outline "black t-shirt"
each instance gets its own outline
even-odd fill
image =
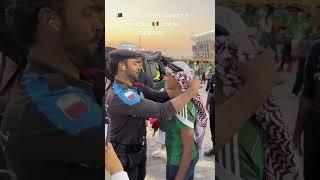
[[[215,74],[212,74],[212,75],[209,82],[208,81],[208,85],[209,93],[214,94],[215,79]]]
[[[313,45],[310,51],[309,56],[306,63],[305,73],[304,86],[303,93],[302,95],[306,98],[311,99],[313,102],[313,110],[320,112],[320,41],[316,41]]]
[[[215,108],[214,109],[215,105],[214,91],[215,89],[215,74],[212,74],[212,75],[208,84],[209,92],[210,95],[211,93],[210,106],[210,115],[213,116],[214,116]]]

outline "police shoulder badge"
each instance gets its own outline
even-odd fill
[[[140,102],[141,101],[141,97],[140,96],[137,92],[132,89],[128,89],[122,90],[120,86],[121,85],[119,85],[115,83],[113,87],[114,90],[117,95],[121,100],[123,102],[126,104],[131,106],[136,104]]]
[[[65,132],[72,135],[76,135],[90,128],[100,126],[103,120],[103,113],[102,109],[98,104],[95,99],[87,94],[84,90],[77,87],[69,86],[65,88],[57,90],[50,90],[48,85],[49,83],[47,79],[41,78],[36,74],[31,74],[25,77],[23,83],[25,87],[27,95],[31,97],[31,103],[35,106],[34,113],[42,113],[43,122],[48,122],[56,128]]]

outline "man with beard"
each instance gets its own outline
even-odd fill
[[[146,141],[145,136],[146,132],[145,119],[152,118],[150,117],[156,118],[160,121],[167,120],[183,109],[187,104],[198,92],[200,85],[200,81],[197,79],[189,80],[190,88],[181,95],[177,96],[172,91],[160,92],[156,91],[142,84],[133,84],[138,78],[141,71],[141,63],[143,55],[138,52],[122,49],[119,50],[115,50],[109,53],[109,67],[115,78],[113,86],[106,98],[106,106],[108,115],[111,120],[109,139],[113,146],[125,170],[128,174],[130,180],[143,180],[146,173]],[[140,92],[142,92],[144,97],[139,96]]]
[[[11,99],[6,109],[1,130],[1,140],[4,142],[10,168],[17,174],[19,180],[54,180],[58,179],[63,180],[100,179],[104,179],[104,119],[103,110],[99,104],[91,85],[81,72],[92,65],[91,61],[98,46],[98,41],[103,33],[103,26],[96,9],[96,5],[93,0],[17,0],[9,7],[7,17],[12,31],[17,39],[28,51],[28,63],[19,86],[16,90],[15,97]]]

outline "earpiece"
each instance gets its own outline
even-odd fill
[[[49,25],[57,31],[61,30],[60,29],[57,24],[53,19],[50,19],[49,21]]]

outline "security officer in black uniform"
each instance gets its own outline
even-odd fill
[[[209,111],[210,127],[211,137],[213,148],[203,154],[205,154],[205,156],[213,156],[214,154],[214,144],[215,134],[214,136],[215,124],[214,120],[215,118],[215,99],[214,95],[215,85],[215,74],[212,74],[212,75],[209,82],[208,83],[208,93],[206,107]]]
[[[143,55],[141,53],[122,49],[119,50],[115,50],[109,53],[109,67],[115,76],[114,84],[111,91],[106,98],[106,105],[108,114],[111,119],[110,130],[110,140],[126,172],[128,173],[130,180],[143,180],[146,174],[146,141],[145,137],[146,131],[145,120],[149,118],[156,118],[161,121],[167,120],[181,110],[191,99],[198,91],[201,82],[197,79],[190,80],[190,88],[182,95],[172,99],[169,97],[175,97],[175,95],[170,92],[158,92],[142,84],[134,85],[132,84],[138,79],[141,68],[141,63]],[[144,96],[139,96],[141,92]]]
[[[320,95],[320,39],[313,44],[307,61],[305,72],[304,87],[300,102],[295,132],[294,135],[293,140],[297,149],[302,153],[301,140],[301,135],[304,131],[304,176],[305,180],[309,180],[320,179],[319,169],[320,155]]]
[[[16,173],[19,180],[73,180],[104,179],[104,118],[103,107],[97,102],[102,98],[95,95],[92,84],[80,73],[90,65],[90,57],[94,56],[98,41],[103,34],[103,23],[99,21],[94,2],[90,0],[19,0],[12,5],[8,11],[9,18],[13,29],[20,43],[29,49],[28,63],[20,84],[15,93],[15,97],[10,101],[6,109],[0,136],[5,145],[5,151],[8,157],[9,167]]]

